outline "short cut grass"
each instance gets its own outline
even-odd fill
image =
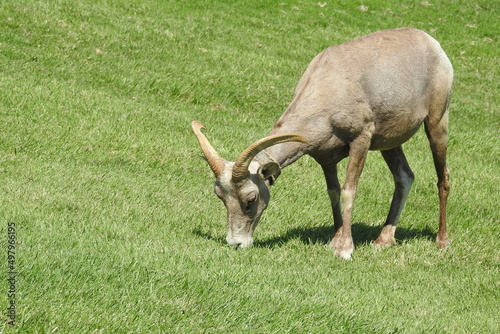
[[[5,242],[9,221],[17,225],[16,327],[7,324],[7,281],[0,292],[0,331],[26,333],[208,333],[229,332],[290,333],[499,333],[499,192],[498,1],[347,1],[323,2],[299,0],[285,2],[247,1],[155,1],[85,0],[67,1],[5,0],[0,9],[0,232]],[[393,188],[392,178],[379,153],[371,152],[361,179],[354,209],[353,228],[356,250],[352,262],[335,258],[327,245],[332,233],[332,219],[321,169],[307,156],[286,169],[271,191],[271,203],[255,233],[255,246],[238,252],[225,244],[225,209],[212,191],[213,176],[188,125],[196,118],[206,124],[206,134],[222,156],[232,161],[248,144],[266,135],[290,101],[295,85],[311,59],[329,45],[341,43],[377,30],[405,26],[423,29],[438,39],[454,65],[455,77],[450,115],[449,162],[452,186],[448,211],[451,246],[445,253],[434,246],[438,214],[436,176],[423,130],[403,146],[416,177],[396,234],[397,246],[377,252],[370,243],[378,235],[388,210]],[[1,270],[7,273],[6,255]],[[342,180],[346,162],[340,166]]]

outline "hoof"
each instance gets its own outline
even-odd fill
[[[436,243],[439,248],[443,250],[446,250],[450,244],[449,240],[447,237],[442,239],[438,238],[436,239]]]
[[[387,240],[379,240],[380,238],[376,240],[372,244],[375,249],[382,249],[390,247],[396,245],[396,242],[394,238]]]
[[[389,247],[395,245],[396,245],[395,236],[394,238],[395,234],[396,226],[392,225],[385,225],[382,230],[378,238],[374,241],[373,245],[376,249],[380,249]]]
[[[340,229],[335,235],[330,244],[331,248],[335,249],[334,255],[344,259],[349,260],[351,259],[351,256],[354,250],[354,246],[353,242],[352,237],[344,237],[343,238],[342,233]]]
[[[351,257],[353,252],[353,248],[344,250],[337,249],[336,248],[335,255],[346,260],[351,260]]]

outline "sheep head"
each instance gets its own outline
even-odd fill
[[[267,148],[277,144],[291,141],[306,142],[304,137],[292,134],[283,134],[270,136],[257,141],[246,148],[239,156],[234,163],[221,158],[201,131],[205,127],[200,121],[193,121],[191,126],[203,152],[204,156],[216,178],[215,185],[215,193],[223,202],[227,210],[228,232],[226,239],[230,245],[241,248],[251,245],[253,241],[253,233],[263,212],[267,206],[270,198],[269,187],[275,176],[281,171],[278,163],[273,161],[262,164],[254,159],[257,154]]]

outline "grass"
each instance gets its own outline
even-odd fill
[[[16,327],[7,324],[7,281],[0,296],[2,332],[59,333],[157,332],[174,333],[228,332],[297,333],[491,333],[499,331],[499,192],[498,5],[495,1],[451,1],[434,2],[391,1],[340,1],[323,5],[311,0],[280,3],[257,1],[180,2],[166,1],[5,1],[0,9],[0,232],[6,241],[8,222],[17,224]],[[320,168],[307,156],[285,170],[272,191],[271,204],[256,232],[255,247],[237,252],[225,245],[225,210],[212,191],[213,176],[204,162],[188,124],[196,118],[207,124],[207,135],[222,156],[232,160],[248,143],[265,136],[289,103],[294,87],[309,61],[324,48],[376,30],[407,25],[428,31],[440,41],[455,67],[455,80],[451,112],[449,157],[453,188],[449,202],[449,232],[452,243],[447,252],[438,251],[433,242],[437,228],[437,194],[430,151],[422,130],[404,148],[417,178],[397,230],[398,246],[377,252],[369,244],[378,234],[390,204],[393,180],[378,153],[370,153],[355,204],[353,233],[357,247],[352,262],[334,258],[327,245],[331,232],[331,213]]]

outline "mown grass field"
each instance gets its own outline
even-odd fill
[[[3,258],[0,295],[0,332],[39,333],[328,333],[494,333],[500,331],[499,173],[499,3],[491,0],[467,1],[290,1],[286,2],[246,1],[62,1],[5,0],[0,7],[0,224]],[[289,103],[296,83],[310,60],[325,48],[380,29],[406,26],[423,29],[438,39],[455,67],[455,80],[451,107],[449,154],[452,188],[448,206],[450,247],[445,253],[434,245],[438,214],[436,180],[428,143],[422,130],[404,146],[416,178],[396,234],[398,245],[378,252],[369,244],[378,235],[388,210],[393,189],[392,178],[379,153],[370,152],[355,204],[353,231],[356,247],[352,262],[335,258],[327,244],[332,232],[332,219],[321,169],[307,156],[286,169],[271,191],[271,203],[256,231],[254,247],[237,251],[225,245],[225,208],[213,193],[213,174],[200,156],[200,149],[188,125],[195,118],[205,123],[207,136],[223,157],[233,159],[250,143],[266,135]],[[16,326],[8,325],[8,223],[16,226]]]

